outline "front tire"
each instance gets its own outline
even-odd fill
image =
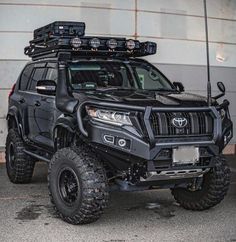
[[[106,173],[102,166],[99,162],[95,154],[91,152],[87,146],[84,145],[76,149],[68,148],[64,148],[56,152],[49,165],[48,180],[49,194],[51,198],[51,201],[60,217],[65,221],[72,224],[86,224],[94,222],[99,219],[107,205],[108,199],[108,191]]]
[[[11,182],[16,183],[28,183],[31,181],[34,169],[35,162],[28,156],[24,153],[24,149],[25,147],[23,142],[18,132],[14,129],[10,129],[7,136],[6,143],[6,151],[5,155],[6,161],[6,167],[8,176]]]
[[[204,175],[202,184],[200,190],[192,191],[186,188],[176,188],[172,189],[172,194],[177,202],[186,209],[199,211],[208,209],[218,204],[223,200],[226,195],[229,188],[230,182],[230,170],[228,165],[226,161],[223,156],[218,156],[220,157],[215,157],[215,166],[209,172]]]

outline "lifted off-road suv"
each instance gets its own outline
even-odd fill
[[[33,59],[24,68],[10,94],[9,101],[9,109],[7,117],[9,130],[6,143],[6,161],[8,176],[13,183],[30,183],[36,160],[43,160],[49,162],[48,183],[51,200],[61,217],[66,221],[73,224],[89,223],[98,219],[107,205],[110,190],[132,191],[159,188],[170,188],[176,201],[186,209],[197,210],[204,210],[216,205],[223,199],[228,190],[230,170],[221,153],[232,137],[232,125],[228,109],[229,102],[225,100],[220,104],[215,100],[224,95],[224,85],[218,82],[218,86],[222,93],[208,100],[204,97],[185,93],[182,83],[172,83],[153,65],[142,59],[136,58],[156,53],[156,44],[151,42],[142,42],[122,38],[90,37],[84,36],[85,24],[73,22],[56,22],[34,31],[34,38],[24,52]]]

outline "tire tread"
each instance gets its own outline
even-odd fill
[[[6,147],[10,146],[10,142],[13,142],[14,146],[16,159],[15,160],[15,165],[14,170],[10,170],[7,151],[7,147],[6,150],[5,154],[7,173],[9,178],[11,182],[16,183],[28,183],[31,181],[33,174],[35,163],[33,160],[31,160],[29,156],[25,154],[23,150],[24,150],[25,146],[22,139],[21,138],[16,129],[10,129],[7,136],[6,143]]]
[[[196,196],[193,196],[195,192],[190,192],[183,188],[174,188],[171,192],[175,199],[180,205],[186,209],[200,211],[208,209],[218,204],[223,200],[226,195],[229,188],[230,182],[230,169],[227,164],[226,159],[222,156],[213,158],[215,159],[215,167],[210,170],[209,173],[204,175],[209,177],[208,181],[207,188],[204,192],[203,191],[199,197],[196,190]],[[192,201],[192,197],[196,198],[195,201]]]
[[[48,180],[49,195],[55,210],[63,220],[67,222],[75,225],[80,224],[86,224],[94,222],[99,219],[107,205],[109,196],[107,186],[107,180],[105,171],[95,155],[88,146],[84,145],[79,146],[81,147],[66,148],[60,149],[53,157],[49,165]],[[60,209],[56,207],[50,186],[50,179],[52,179],[50,175],[54,165],[60,157],[66,157],[76,163],[76,168],[80,171],[81,179],[83,187],[82,196],[82,202],[80,207],[74,215],[70,217],[64,215]]]

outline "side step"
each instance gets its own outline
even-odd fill
[[[38,159],[39,160],[46,161],[48,164],[50,161],[51,160],[40,155],[34,153],[30,151],[24,149],[23,151],[30,156],[31,156]]]

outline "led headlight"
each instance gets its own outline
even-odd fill
[[[71,42],[72,47],[77,48],[79,48],[81,46],[82,42],[80,38],[76,37],[72,39]]]
[[[91,39],[89,43],[91,47],[97,49],[100,45],[100,40],[98,38],[95,38]]]
[[[116,48],[118,44],[116,40],[115,39],[111,39],[107,41],[107,46],[111,49],[115,49]]]
[[[126,45],[127,49],[132,50],[135,48],[135,41],[131,39],[130,39],[126,41]]]
[[[86,107],[87,114],[92,118],[95,120],[106,123],[122,126],[123,125],[132,125],[132,124],[129,117],[129,113],[116,111],[104,110],[91,107]]]

